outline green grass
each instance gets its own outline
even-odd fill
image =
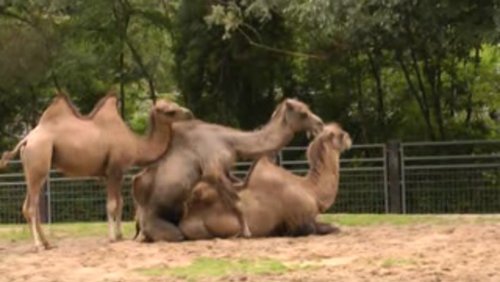
[[[252,260],[248,259],[243,259],[235,260],[200,257],[195,260],[189,265],[169,268],[165,267],[159,267],[138,269],[137,271],[142,274],[148,276],[171,276],[184,279],[191,281],[195,281],[201,278],[212,277],[223,277],[231,275],[254,275],[275,274],[284,273],[290,270],[292,268],[284,264],[279,261],[270,259],[256,259]]]
[[[108,227],[107,223],[100,223],[69,223],[43,224],[42,227],[49,239],[53,238],[74,237],[82,237],[107,236],[108,232]],[[2,224],[0,227],[0,241],[8,241],[13,242],[27,240],[31,239],[31,234],[27,224]],[[130,238],[135,232],[135,225],[129,221],[122,224],[125,238]]]
[[[325,214],[321,216],[321,221],[333,223],[340,226],[360,227],[380,225],[402,226],[416,224],[433,224],[437,225],[450,224],[461,224],[465,223],[472,224],[477,224],[500,223],[500,215],[408,215],[386,214]],[[85,237],[100,236],[105,237],[108,233],[107,223],[103,222],[97,223],[69,223],[43,224],[42,227],[49,238],[74,237]],[[27,224],[0,224],[0,241],[18,241],[29,240],[31,237]],[[127,222],[123,224],[123,230],[125,238],[131,238],[135,232],[135,225],[131,222]]]
[[[482,223],[500,223],[500,216],[496,215],[433,215],[429,214],[423,215],[411,215],[389,214],[324,214],[320,216],[322,221],[337,224],[341,226],[347,226],[358,227],[378,225],[386,225],[399,226],[419,224],[435,224],[437,225],[467,223],[471,224]]]

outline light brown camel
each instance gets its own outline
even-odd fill
[[[338,125],[334,123],[325,126],[322,132],[311,143],[308,148],[307,155],[310,166],[308,174],[304,177],[296,175],[274,164],[266,156],[256,162],[252,168],[245,187],[239,192],[240,204],[253,236],[257,237],[279,235],[290,235],[325,234],[337,230],[326,224],[315,222],[318,214],[327,210],[334,202],[338,191],[339,175],[339,155],[351,146],[351,140],[348,134]],[[240,231],[240,224],[232,212],[222,203],[213,186],[205,182],[200,182],[193,190],[192,197],[187,201],[185,215],[179,226],[186,239],[205,239],[217,237],[233,237]]]
[[[1,168],[20,151],[27,185],[27,195],[23,205],[23,213],[29,224],[37,248],[49,248],[48,242],[43,234],[40,224],[39,207],[39,196],[52,164],[68,176],[98,176],[106,178],[107,194],[107,210],[110,240],[117,240],[121,238],[121,218],[123,202],[120,191],[123,173],[133,165],[147,165],[157,160],[166,152],[171,136],[171,128],[172,122],[192,118],[192,112],[173,103],[160,100],[154,105],[150,114],[150,130],[148,135],[144,137],[137,136],[127,126],[118,113],[116,96],[108,95],[100,100],[89,116],[81,116],[66,95],[60,93],[42,115],[37,126],[23,139],[18,143],[14,150],[3,154],[0,165]]]
[[[238,198],[230,179],[229,172],[238,157],[256,159],[264,154],[277,151],[289,142],[297,131],[305,131],[320,132],[323,125],[322,120],[311,112],[306,104],[294,99],[287,99],[278,105],[269,122],[259,130],[248,132],[195,120],[175,123],[173,127],[174,133],[170,149],[160,162],[147,168],[135,177],[133,183],[133,194],[136,205],[136,219],[138,223],[138,233],[145,241],[179,241],[184,239],[177,225],[182,216],[184,202],[194,186],[201,178],[213,183],[222,200],[237,217],[240,222],[241,232],[246,237],[250,236],[248,228],[239,209],[235,206]]]

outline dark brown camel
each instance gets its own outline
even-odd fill
[[[147,241],[176,241],[183,240],[183,236],[177,226],[182,216],[184,202],[197,182],[203,179],[213,184],[225,205],[237,216],[241,227],[240,233],[247,237],[251,235],[240,211],[236,204],[238,197],[234,190],[229,176],[229,172],[238,157],[255,159],[265,154],[279,150],[291,140],[296,132],[303,131],[311,131],[315,133],[321,131],[323,124],[320,118],[313,114],[305,104],[297,100],[287,99],[277,107],[268,124],[256,131],[246,132],[218,125],[197,121],[189,121],[174,123],[174,135],[169,150],[159,163],[144,170],[134,178],[133,187],[133,194],[136,204],[136,218],[143,238]]]

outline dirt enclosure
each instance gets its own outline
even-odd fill
[[[491,220],[480,217],[455,217],[452,221],[436,222],[397,223],[342,226],[341,234],[318,237],[214,240],[193,242],[144,244],[128,240],[109,244],[103,235],[84,236],[73,239],[69,235],[51,239],[57,247],[43,252],[34,252],[29,241],[25,239],[14,242],[0,239],[0,281],[227,281],[500,281],[500,219]]]

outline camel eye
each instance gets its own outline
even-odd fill
[[[176,112],[175,110],[167,110],[169,111],[164,111],[163,114],[170,117],[175,116]]]
[[[300,112],[299,115],[300,118],[303,119],[307,118],[308,116],[309,115],[305,112]]]

